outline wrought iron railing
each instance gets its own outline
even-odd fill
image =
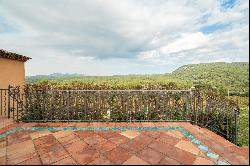
[[[188,99],[190,91],[174,91],[155,90],[157,91],[149,90],[76,90],[61,90],[51,91],[36,90],[26,94],[27,100],[26,110],[22,116],[22,120],[47,121],[121,121],[153,121],[182,120],[188,121],[190,119],[188,111],[189,103],[190,100]]]
[[[238,106],[224,98],[195,89],[185,90],[53,90],[39,89],[27,86],[23,89],[9,86],[9,88],[0,91],[1,93],[0,99],[4,98],[4,107],[1,106],[1,114],[7,112],[7,117],[12,118],[18,121],[29,122],[37,122],[76,121],[110,121],[114,122],[155,121],[187,121],[200,126],[208,128],[231,141],[235,143],[237,138],[237,127],[239,111]]]

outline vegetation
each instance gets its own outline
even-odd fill
[[[239,127],[238,134],[238,145],[242,146],[250,144],[249,143],[249,97],[233,96],[228,97],[232,100],[233,100],[239,105],[240,109]]]
[[[176,79],[185,80],[191,81],[196,84],[204,84],[209,85],[213,87],[218,90],[218,92],[222,93],[223,94],[227,94],[228,89],[230,90],[232,94],[237,95],[245,95],[249,94],[249,63],[245,62],[241,62],[227,63],[220,62],[218,63],[209,63],[197,64],[187,65],[183,66],[176,70],[170,76]]]
[[[31,76],[26,78],[27,83],[33,83],[50,84],[56,87],[62,86],[64,88],[79,88],[81,89],[95,87],[93,88],[118,89],[146,89],[165,88],[165,84],[166,85],[170,83],[176,88],[183,88],[188,89],[192,86],[197,84],[206,86],[224,95],[230,90],[230,95],[248,96],[249,92],[249,63],[245,62],[239,62],[227,63],[220,62],[216,63],[208,63],[185,65],[179,68],[171,73],[164,74],[142,75],[126,75],[104,76],[85,76],[82,74],[61,74],[57,73],[46,76],[45,75]]]
[[[238,142],[237,142],[240,146],[249,145],[249,108],[248,106],[246,107],[241,107],[240,110],[239,126],[238,137]]]

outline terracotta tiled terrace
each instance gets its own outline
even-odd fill
[[[221,137],[206,129],[197,127],[186,122],[170,123],[171,122],[146,123],[15,123],[9,120],[5,120],[1,119],[0,126],[1,127],[0,134],[16,129],[16,131],[0,137],[0,164],[16,164],[20,165],[37,164],[49,164],[53,165],[70,164],[85,164],[89,165],[102,164],[121,164],[125,165],[136,164],[148,165],[159,164],[163,165],[172,164],[198,164],[215,165],[220,164],[224,165],[229,164],[249,164],[248,152],[248,148],[240,148]],[[40,130],[43,127],[47,127]]]

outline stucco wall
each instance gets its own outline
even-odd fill
[[[0,58],[0,89],[8,88],[8,85],[19,86],[20,86],[24,85],[25,81],[25,75],[24,62],[20,61],[3,58]]]

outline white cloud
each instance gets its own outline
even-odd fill
[[[186,50],[198,48],[205,45],[208,41],[208,37],[202,33],[200,32],[198,32],[196,33],[182,34],[181,37],[172,43],[161,48],[160,47],[160,52],[163,54],[169,54],[184,51]]]
[[[165,46],[158,48],[157,50],[147,51],[140,53],[138,57],[143,60],[152,61],[156,63],[160,63],[163,64],[167,62],[171,62],[168,60],[171,59],[171,56],[174,56],[174,58],[180,58],[184,57],[185,59],[185,55],[184,51],[196,49],[203,47],[208,43],[208,36],[207,36],[200,32],[196,32],[198,33],[187,33],[181,34],[181,36],[171,43]]]

